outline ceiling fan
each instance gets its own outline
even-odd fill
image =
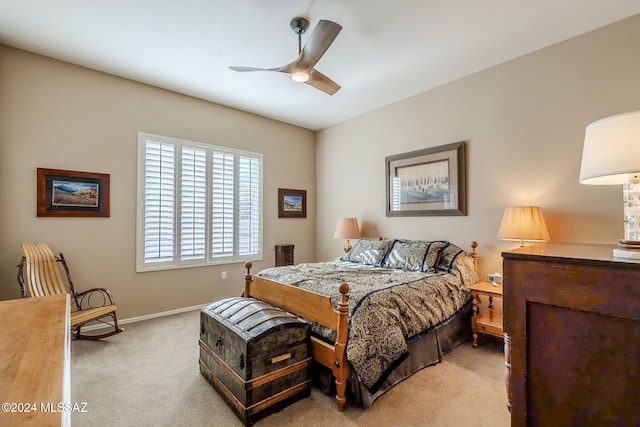
[[[305,83],[330,95],[332,95],[340,89],[339,85],[324,75],[314,68],[316,64],[328,49],[341,30],[342,26],[334,22],[326,20],[320,20],[302,48],[301,37],[309,27],[309,21],[303,17],[295,17],[290,21],[290,26],[294,33],[298,34],[298,51],[299,55],[296,60],[286,65],[280,67],[267,69],[265,68],[230,66],[229,68],[235,71],[241,72],[262,71],[271,71],[289,74],[294,81],[298,82]]]

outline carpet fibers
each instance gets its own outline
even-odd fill
[[[71,420],[75,426],[243,426],[240,421],[200,373],[198,364],[199,312],[194,311],[125,325],[124,333],[99,341],[71,341],[71,402],[86,403],[85,412],[72,413]],[[499,427],[509,425],[504,378],[504,365],[501,340],[482,335],[478,349],[472,349],[470,343],[464,343],[445,357],[442,363],[423,369],[388,392],[366,410],[347,402],[344,412],[338,412],[333,398],[313,389],[311,395],[256,423],[258,427],[285,426],[458,426],[466,425]]]

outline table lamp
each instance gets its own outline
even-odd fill
[[[503,217],[498,233],[497,238],[501,240],[509,240],[520,241],[520,247],[524,246],[524,241],[539,242],[545,242],[551,240],[540,207],[532,206],[518,206],[505,209]]]
[[[348,239],[355,239],[360,238],[360,232],[358,226],[357,218],[339,218],[334,232],[333,239],[347,239],[344,249],[345,253],[350,251],[352,247]]]
[[[636,111],[612,116],[593,122],[586,127],[579,181],[583,184],[596,185],[623,185],[624,229],[624,239],[620,239],[620,247],[612,252],[615,257],[640,259],[640,111]]]

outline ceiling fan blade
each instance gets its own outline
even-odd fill
[[[342,87],[323,74],[313,68],[309,74],[309,79],[305,83],[311,86],[328,94],[328,95],[332,95],[338,91]]]
[[[271,69],[269,70],[273,71],[286,73],[290,74],[300,70],[302,70],[302,68],[298,66],[298,62],[297,60],[288,64],[277,68]]]
[[[313,68],[331,45],[342,29],[342,26],[334,22],[326,20],[320,20],[306,42],[298,58],[295,62],[299,68],[305,70]]]
[[[341,30],[342,26],[331,21],[324,20],[320,20],[316,27],[305,44],[298,58],[294,61],[286,65],[271,70],[290,74],[299,71],[311,70],[328,49]]]
[[[269,69],[253,67],[235,66],[229,66],[230,69],[238,72],[242,72],[263,71],[277,71],[279,70],[273,69]]]

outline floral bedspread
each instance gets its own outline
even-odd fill
[[[276,281],[296,286],[331,297],[332,303],[336,307],[341,298],[337,287],[345,281],[350,287],[349,296],[349,334],[347,344],[347,358],[363,384],[371,390],[407,355],[407,340],[428,331],[453,315],[469,301],[471,295],[465,286],[477,280],[471,257],[461,256],[448,271],[429,273],[383,268],[339,260],[322,263],[311,263],[271,268],[262,271],[257,275]],[[329,340],[335,340],[335,332],[316,326],[312,328],[313,332]]]

